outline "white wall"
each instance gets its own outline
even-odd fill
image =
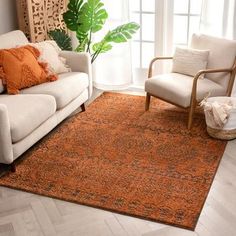
[[[15,5],[16,0],[0,0],[0,34],[1,34],[17,29],[17,22],[16,7],[16,3]]]

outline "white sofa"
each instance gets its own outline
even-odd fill
[[[14,161],[35,143],[48,133],[75,110],[80,107],[84,110],[84,103],[91,97],[92,91],[91,64],[89,54],[85,53],[79,53],[66,51],[62,51],[60,55],[67,59],[67,63],[72,70],[71,72],[58,75],[59,79],[57,81],[46,83],[22,90],[19,95],[9,95],[4,92],[0,94],[0,163],[11,164],[14,170]],[[10,48],[21,45],[26,45],[28,41],[24,34],[20,31],[14,31],[0,36],[0,49]]]

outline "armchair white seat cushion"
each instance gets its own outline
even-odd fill
[[[28,135],[54,114],[56,110],[56,104],[55,100],[52,96],[46,95],[0,95],[0,103],[7,107],[10,126],[10,131],[11,135],[12,143],[16,143],[24,138]]]
[[[153,77],[145,81],[145,90],[152,95],[156,95],[161,98],[174,104],[176,104],[186,108],[190,106],[190,103],[192,91],[193,77],[177,73],[168,73],[170,74],[165,74]],[[200,101],[210,92],[212,96],[217,96],[224,95],[226,91],[222,86],[208,79],[204,78],[198,81],[197,94],[197,100]]]
[[[53,96],[55,98],[57,106],[57,110],[64,108],[67,105],[73,100],[77,97],[87,88],[88,88],[89,83],[88,82],[88,75],[84,73],[76,72],[68,72],[70,73],[66,73],[60,74],[58,75],[58,79],[57,81],[45,83],[25,89],[21,90],[20,93],[23,94],[45,94]]]

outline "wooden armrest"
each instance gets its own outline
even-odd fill
[[[172,57],[156,57],[153,59],[152,60],[150,63],[149,67],[148,78],[152,77],[153,64],[157,61],[160,60],[169,60],[174,58]]]
[[[225,69],[227,68],[223,68],[221,69],[211,69],[201,70],[196,74],[194,78],[201,76],[202,74],[217,73],[224,72],[231,73],[233,69],[234,68],[229,68]]]
[[[197,83],[197,81],[200,77],[202,74],[217,73],[223,72],[232,73],[233,69],[234,68],[223,68],[221,69],[211,69],[201,70],[195,75],[194,79],[193,84]]]
[[[233,72],[234,68],[223,68],[221,69],[212,69],[200,70],[194,77],[192,91],[192,95],[196,100],[197,85],[198,79],[199,79],[201,75],[205,74],[216,73],[224,72],[231,73]]]

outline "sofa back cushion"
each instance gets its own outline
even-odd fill
[[[236,41],[219,38],[206,35],[200,35],[194,34],[192,37],[191,46],[192,48],[202,50],[209,50],[210,52],[208,60],[207,69],[232,68],[233,65],[235,60],[236,54]],[[230,76],[228,73],[211,73],[213,74],[208,74],[207,73],[206,78],[212,80],[221,85],[226,89],[227,87]]]
[[[66,59],[60,56],[59,54],[61,51],[61,50],[55,41],[51,40],[47,40],[45,41],[44,41],[36,43],[31,43],[30,45],[35,47],[36,48],[40,51],[40,55],[39,60],[41,62],[46,62],[48,65],[48,70],[53,74],[59,74],[69,72],[72,70],[66,65]]]
[[[18,94],[20,89],[29,87],[46,82],[55,80],[58,78],[54,75],[49,76],[46,69],[47,65],[42,63],[38,63],[37,59],[41,53],[37,49],[31,46],[27,45],[27,46],[9,49],[0,49],[0,77],[6,85],[7,91],[10,94]]]
[[[8,33],[0,35],[0,49],[7,49],[19,46],[21,46],[25,45],[29,43],[28,40],[22,31],[18,30],[14,31],[12,31]]]
[[[22,31],[18,30],[14,31],[12,31],[8,33],[0,35],[0,49],[7,49],[28,44],[28,40]],[[0,93],[4,92],[5,88],[4,89],[3,83],[0,77]]]

